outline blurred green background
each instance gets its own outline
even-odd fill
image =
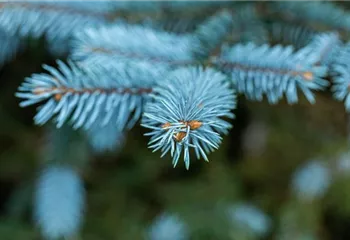
[[[20,108],[14,94],[23,79],[33,73],[42,72],[41,64],[45,63],[53,66],[56,58],[48,53],[44,40],[29,40],[29,46],[12,61],[2,67],[0,74],[0,240],[28,240],[41,239],[39,231],[32,220],[33,200],[33,188],[40,169],[47,158],[67,158],[61,161],[75,161],[79,158],[83,160],[82,174],[87,192],[87,208],[81,234],[77,239],[96,240],[132,240],[143,239],[158,216],[165,212],[173,213],[180,217],[188,228],[192,239],[210,240],[281,239],[310,239],[333,240],[350,239],[350,173],[340,173],[338,165],[342,154],[348,150],[349,119],[345,112],[343,103],[335,101],[329,92],[317,93],[317,104],[310,105],[303,97],[297,105],[291,106],[284,102],[270,106],[266,101],[260,102],[247,101],[243,96],[239,96],[238,107],[235,111],[236,117],[232,122],[234,126],[229,135],[225,137],[220,149],[209,155],[210,162],[200,161],[193,161],[188,172],[181,163],[174,169],[169,156],[160,159],[160,153],[152,153],[147,147],[147,138],[143,136],[146,130],[137,126],[129,132],[124,146],[115,152],[97,156],[93,156],[85,142],[81,142],[68,152],[63,153],[65,149],[58,150],[57,156],[49,156],[46,151],[48,127],[35,126],[32,119],[36,111],[35,107]],[[301,166],[312,159],[323,159],[332,173],[332,181],[324,196],[315,199],[305,201],[295,196],[291,184],[294,172]],[[271,226],[265,236],[250,236],[251,230],[238,227],[231,222],[227,216],[227,207],[241,202],[256,206],[271,220]]]

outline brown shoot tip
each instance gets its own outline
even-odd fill
[[[202,122],[200,122],[196,120],[193,120],[189,122],[188,125],[189,125],[191,130],[195,130],[201,127],[202,126]]]
[[[175,134],[174,137],[175,141],[180,142],[186,137],[186,132],[179,132]]]
[[[56,101],[60,101],[62,97],[62,94],[57,93],[57,95],[56,93],[54,97]]]
[[[309,80],[309,81],[313,80],[314,75],[313,74],[312,72],[304,72],[303,75],[304,79]]]
[[[171,126],[172,125],[168,122],[166,123],[165,123],[160,127],[164,128],[167,128]]]

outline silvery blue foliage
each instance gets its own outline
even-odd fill
[[[350,83],[350,42],[348,42],[338,50],[333,62],[332,63],[331,73],[333,82],[332,89],[334,98],[340,101],[344,101],[346,111],[350,112],[350,96],[349,92],[350,88],[349,89]]]
[[[172,214],[167,213],[163,213],[163,214],[157,217],[149,228],[147,236],[147,240],[185,240],[189,239],[189,235],[187,227],[183,221],[177,216]]]
[[[324,33],[320,33],[314,36],[308,45],[308,49],[310,50],[310,56],[308,57],[313,57],[317,59],[317,64],[328,66],[332,64],[338,56],[337,56],[341,43],[338,32],[326,32]]]
[[[317,33],[316,31],[310,28],[308,28],[302,25],[295,25],[283,23],[273,23],[271,26],[271,36],[274,42],[279,42],[284,44],[285,45],[292,45],[297,49],[299,49],[306,46],[307,44],[311,42],[313,38]]]
[[[301,90],[310,103],[314,103],[315,99],[312,90],[320,90],[326,87],[329,83],[324,79],[328,69],[324,66],[315,66],[318,60],[315,55],[310,55],[310,46],[307,46],[297,51],[291,46],[285,47],[278,45],[272,47],[266,44],[259,46],[253,43],[239,44],[230,47],[224,46],[220,57],[212,60],[220,68],[221,68],[227,73],[231,75],[231,80],[239,92],[245,94],[248,98],[261,101],[265,95],[270,103],[275,103],[282,98],[284,94],[287,100],[290,104],[298,102],[298,95],[297,90]]]
[[[26,36],[30,35],[34,37],[39,37],[45,34],[48,39],[69,39],[75,31],[88,26],[95,26],[108,23],[108,12],[113,9],[113,1],[104,1],[86,3],[81,1],[59,2],[55,1],[37,2],[24,1],[22,2],[10,2],[2,3],[2,6],[0,10],[0,26],[6,31],[14,35],[17,34],[20,36]]]
[[[85,203],[85,193],[83,185],[79,176],[74,170],[68,167],[58,166],[51,165],[44,169],[40,176],[36,187],[34,211],[34,217],[41,230],[44,237],[48,239],[57,239],[61,237],[68,237],[77,234],[82,220]]]
[[[163,9],[170,9],[181,10],[190,7],[204,8],[205,7],[218,7],[230,4],[233,0],[222,0],[218,1],[212,0],[203,0],[199,1],[187,0],[152,0],[142,1],[124,0],[120,0],[114,1],[112,0],[113,6],[117,9],[136,11],[155,11]]]
[[[219,46],[226,36],[232,31],[233,21],[234,20],[231,12],[227,10],[223,10],[218,12],[205,21],[199,25],[194,34],[198,39],[201,43],[201,47],[195,50],[197,54],[201,56],[205,56],[209,55],[212,50]],[[215,34],[212,33],[215,32]]]
[[[234,36],[239,40],[246,41],[267,42],[267,33],[263,27],[263,25],[257,16],[255,8],[250,6],[242,6],[235,11],[223,10],[219,11],[199,25],[194,34],[198,38],[201,43],[201,47],[195,50],[198,55],[205,57],[214,53],[219,49],[223,42],[229,38]]]
[[[156,81],[160,78],[159,72],[140,63],[137,68],[133,67],[134,71],[128,71],[128,65],[121,63],[119,68],[106,68],[102,67],[96,68],[81,68],[71,61],[67,65],[60,61],[57,61],[58,69],[45,65],[44,68],[51,74],[34,74],[29,78],[19,87],[19,91],[15,96],[25,99],[19,104],[23,107],[44,101],[47,102],[40,107],[34,119],[36,124],[44,124],[54,116],[58,127],[62,126],[69,118],[74,128],[84,127],[84,129],[89,129],[92,125],[97,123],[102,127],[111,122],[120,130],[126,127],[131,127],[138,120],[141,115],[143,106]]]
[[[163,156],[169,152],[173,159],[173,164],[175,167],[182,153],[186,168],[188,169],[190,164],[190,146],[194,149],[197,159],[202,157],[208,162],[207,153],[211,152],[218,148],[222,138],[219,134],[227,134],[231,124],[221,118],[233,118],[234,116],[231,111],[236,105],[234,91],[229,89],[229,85],[226,80],[226,76],[218,72],[211,68],[204,69],[200,67],[189,67],[175,70],[155,88],[152,96],[153,100],[146,105],[142,120],[142,125],[152,131],[144,135],[151,136],[149,146],[154,151],[161,150]]]
[[[16,53],[19,51],[22,46],[20,39],[18,37],[9,35],[8,33],[1,29],[0,30],[0,43],[1,47],[0,54],[0,67],[5,63],[15,57]]]
[[[197,27],[200,21],[200,19],[190,18],[177,19],[177,18],[173,19],[169,19],[155,20],[150,18],[146,18],[146,19],[142,21],[142,25],[151,28],[158,30],[175,33],[178,34],[188,34],[194,31]]]
[[[306,1],[302,2],[296,1],[282,1],[271,3],[271,7],[277,12],[282,13],[287,16],[291,19],[304,20],[308,22],[321,23],[328,25],[334,28],[338,28],[348,30],[350,29],[350,16],[347,11],[346,11],[332,2],[318,1]]]
[[[272,223],[270,218],[263,212],[259,209],[253,205],[249,204],[241,203],[242,204],[237,204],[233,206],[228,209],[228,215],[233,224],[243,228],[247,231],[251,232],[260,237],[264,236],[268,233],[271,228]]]
[[[261,20],[258,15],[256,6],[248,5],[244,5],[234,11],[233,22],[233,26],[231,35],[238,35],[237,38],[240,42],[253,42],[257,44],[260,44],[268,42],[268,32],[266,28]]]
[[[103,120],[97,120],[96,123],[86,130],[85,130],[87,138],[93,150],[96,154],[100,154],[109,151],[114,151],[121,148],[124,144],[125,139],[124,132],[121,130],[111,120],[106,126],[101,127],[99,123]],[[117,119],[117,112],[115,112],[112,119]]]
[[[220,6],[224,6],[224,4],[227,4],[227,1],[206,1],[200,0],[196,1],[190,0],[184,0],[180,1],[163,1],[163,3],[166,7],[177,10],[183,10],[187,8],[191,8],[195,7],[198,8],[213,7]]]
[[[135,25],[120,22],[111,26],[104,26],[100,28],[87,28],[77,33],[75,39],[72,44],[72,53],[71,58],[93,68],[97,64],[106,65],[119,62],[128,63],[132,63],[131,67],[140,63],[144,64],[148,64],[150,68],[167,68],[171,66],[185,65],[194,62],[194,56],[193,51],[198,45],[197,39],[190,35],[179,35],[159,30],[152,29],[151,27]]]
[[[322,197],[326,192],[332,180],[330,170],[324,162],[320,161],[312,160],[314,161],[310,161],[303,165],[294,173],[292,181],[292,190],[295,195],[300,199],[305,200],[311,200]]]

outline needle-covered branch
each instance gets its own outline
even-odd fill
[[[339,6],[335,2],[315,1],[282,1],[278,2],[270,2],[269,5],[272,12],[280,14],[284,18],[293,21],[306,24],[313,25],[319,25],[321,24],[332,28],[338,30],[350,30],[350,12]]]
[[[59,2],[60,1],[52,2],[48,1],[44,2],[20,1],[8,2],[0,2],[0,27],[13,36],[22,37],[26,37],[30,36],[36,38],[44,36],[48,42],[49,49],[54,53],[61,54],[68,51],[69,47],[69,41],[76,32],[86,27],[105,26],[119,18],[116,10],[120,8],[118,2],[108,1],[86,2],[81,1]]]
[[[138,72],[133,71],[127,72],[128,66],[121,67],[119,72],[114,68],[110,69],[101,67],[92,69],[79,67],[71,61],[67,65],[58,60],[58,69],[45,65],[43,66],[50,74],[34,74],[29,78],[19,87],[19,92],[15,95],[23,100],[20,105],[23,107],[41,102],[45,102],[38,110],[38,112],[34,119],[36,124],[42,125],[55,116],[55,120],[58,127],[62,126],[69,118],[75,129],[82,127],[86,129],[97,123],[102,127],[112,122],[120,129],[127,127],[132,127],[133,125],[141,115],[143,106],[154,86],[156,81],[160,79],[161,72],[150,69],[140,64],[138,66]]]
[[[173,165],[176,165],[182,153],[184,154],[183,159],[188,170],[190,163],[190,148],[194,149],[197,158],[203,158],[208,161],[207,154],[218,148],[222,140],[221,134],[227,134],[232,125],[222,118],[233,118],[234,116],[231,110],[235,108],[235,94],[233,90],[229,89],[229,85],[226,80],[226,76],[210,68],[206,69],[194,67],[177,69],[169,75],[154,91],[152,95],[153,101],[148,103],[145,108],[142,121],[143,126],[152,130],[147,136],[152,136],[148,146],[156,151],[161,150],[163,156],[169,152],[173,159]]]
[[[147,64],[151,67],[166,69],[170,67],[176,67],[195,63],[193,51],[200,46],[197,39],[190,35],[179,35],[159,30],[155,30],[150,27],[119,23],[109,27],[105,26],[100,28],[87,28],[76,34],[76,38],[73,42],[71,58],[87,66],[93,67],[97,64],[106,65],[113,63],[131,63],[136,65],[139,63]]]
[[[261,101],[265,95],[270,103],[275,103],[281,99],[284,95],[289,103],[296,103],[298,99],[297,89],[301,90],[305,96],[312,104],[316,101],[311,90],[320,90],[329,84],[324,78],[328,72],[326,66],[316,66],[319,55],[311,55],[310,53],[313,49],[310,45],[297,51],[291,46],[284,47],[280,45],[274,46],[270,46],[266,44],[258,46],[252,43],[247,44],[238,44],[231,47],[223,47],[220,57],[213,59],[213,63],[219,68],[231,75],[232,82],[239,92],[245,94],[248,98]]]

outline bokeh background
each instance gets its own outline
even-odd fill
[[[42,239],[39,230],[33,221],[33,191],[39,172],[49,159],[74,162],[78,165],[86,189],[87,205],[80,235],[73,238],[88,240],[132,240],[149,238],[166,240],[174,239],[229,240],[262,239],[309,240],[313,239],[338,240],[350,238],[350,192],[349,117],[345,112],[343,103],[334,100],[330,92],[321,92],[316,95],[317,103],[312,105],[302,98],[298,104],[292,106],[283,101],[275,105],[270,105],[266,102],[250,102],[243,96],[239,96],[236,117],[232,122],[234,127],[216,152],[209,155],[210,162],[193,161],[189,170],[185,170],[182,163],[173,169],[169,155],[161,159],[159,153],[152,153],[147,147],[148,138],[143,136],[146,130],[138,126],[129,131],[125,140],[116,151],[95,155],[80,133],[67,128],[56,130],[48,124],[42,127],[35,126],[32,119],[36,111],[35,107],[19,108],[19,101],[14,95],[24,78],[34,73],[42,72],[41,64],[55,65],[56,56],[49,52],[44,39],[26,39],[27,47],[17,55],[15,59],[5,64],[0,71],[0,240],[27,240]],[[49,137],[56,131],[67,131],[62,134],[69,144],[61,146]],[[205,17],[208,12],[202,11],[197,16]],[[60,58],[65,59],[64,53]]]

